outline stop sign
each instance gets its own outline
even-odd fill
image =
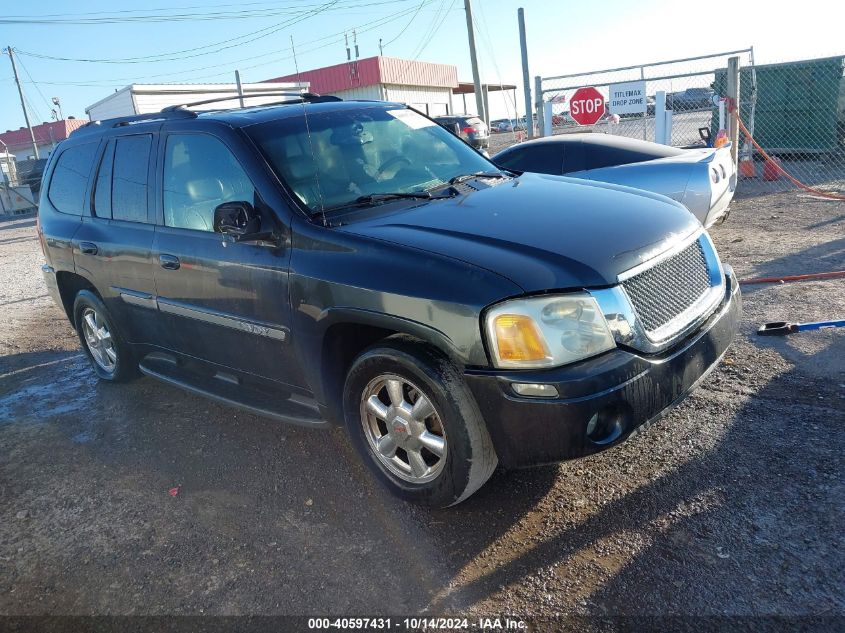
[[[601,93],[594,87],[579,88],[573,95],[570,101],[570,116],[580,125],[592,125],[598,122],[605,114],[605,100]]]

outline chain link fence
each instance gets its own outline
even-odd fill
[[[740,174],[745,177],[739,183],[745,192],[794,189],[796,184],[784,176],[782,169],[804,184],[821,190],[845,194],[845,63],[845,55],[827,58],[762,65],[740,69],[740,96],[739,117],[757,144],[756,148],[741,127],[740,134]],[[718,93],[725,89],[727,78],[725,72],[720,70],[715,75],[714,88]],[[768,161],[766,156],[772,157],[775,161]]]
[[[747,130],[760,145],[756,149],[744,131],[739,133],[740,191],[774,191],[796,188],[784,175],[784,170],[809,186],[841,192],[845,189],[845,80],[843,74],[845,56],[754,66],[753,49],[592,72],[538,78],[535,88],[540,129],[553,134],[580,132],[599,132],[664,143],[679,147],[711,146],[720,129],[727,127],[728,108],[719,104],[719,97],[726,97],[728,90],[728,59],[738,56],[740,69],[739,115]],[[579,125],[572,117],[572,97],[579,88],[592,86],[605,98],[606,114],[593,125]],[[621,84],[623,89],[641,85],[645,102],[637,106],[638,112],[623,112],[614,118],[610,112],[619,111],[618,102],[611,103]],[[662,120],[659,98],[670,113]],[[768,162],[763,152],[776,160]]]
[[[666,61],[614,69],[545,78],[541,79],[539,99],[552,104],[552,134],[592,131],[608,133],[651,141],[666,140],[672,145],[681,147],[705,144],[710,133],[714,112],[718,112],[713,100],[717,72],[726,70],[730,56],[738,56],[741,66],[753,67],[753,54],[751,49],[712,55]],[[605,98],[606,115],[593,126],[581,126],[573,119],[570,104],[577,89],[589,86],[595,87]],[[635,84],[644,83],[645,103],[641,106],[642,112],[620,113],[618,123],[609,114],[615,109],[610,103],[610,93],[614,86]],[[658,96],[662,97],[666,110],[672,111],[671,138],[658,138]]]

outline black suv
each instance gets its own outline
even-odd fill
[[[345,423],[351,439],[375,475],[405,500],[436,506],[457,504],[479,488],[499,464],[509,468],[574,458],[610,447],[684,397],[719,360],[734,336],[740,314],[740,290],[729,266],[721,264],[707,234],[688,210],[667,198],[618,186],[552,176],[504,172],[432,120],[400,104],[346,101],[306,94],[273,106],[198,113],[182,106],[153,115],[91,123],[73,133],[50,157],[41,198],[38,230],[47,264],[42,268],[52,297],[66,312],[98,377],[123,382],[139,372],[266,416],[315,428]]]

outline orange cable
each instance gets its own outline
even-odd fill
[[[784,169],[782,165],[777,162],[770,156],[766,152],[751,135],[737,112],[737,120],[741,129],[754,146],[767,161],[772,163],[778,171],[784,175],[789,181],[799,188],[815,195],[826,198],[836,200],[845,201],[845,196],[831,193],[816,189],[801,182]],[[733,112],[735,105],[733,100],[728,100],[728,111]]]
[[[739,280],[739,283],[745,285],[771,283],[785,282],[802,281],[818,279],[827,279],[832,278],[845,277],[845,271],[829,271],[831,272],[813,273],[809,274],[795,275],[776,277],[770,277],[754,278]]]

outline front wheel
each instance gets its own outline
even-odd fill
[[[399,337],[388,339],[367,350],[356,359],[347,376],[344,395],[345,420],[352,441],[372,471],[394,494],[408,501],[434,507],[445,507],[462,502],[485,483],[497,466],[497,457],[485,425],[474,399],[457,368],[447,359],[431,348],[412,339]]]

